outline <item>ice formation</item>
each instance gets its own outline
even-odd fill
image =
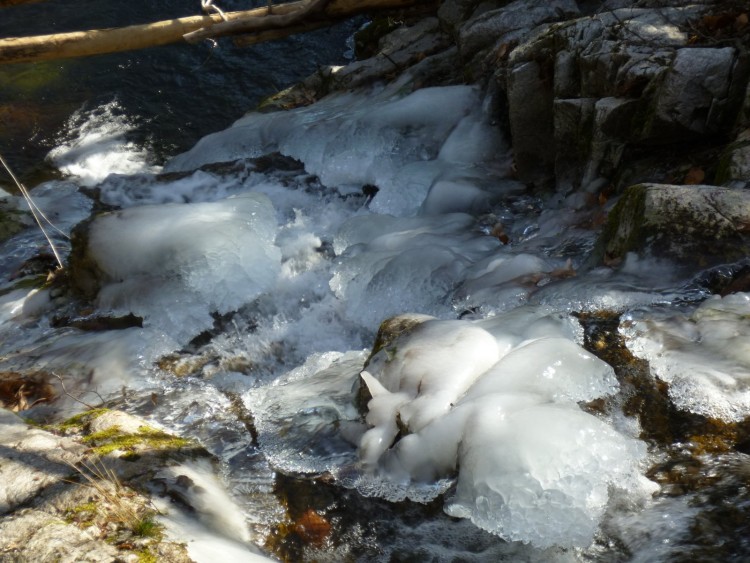
[[[318,175],[325,186],[359,189],[367,183],[380,188],[371,205],[373,212],[403,216],[413,215],[420,209],[432,185],[438,182],[426,204],[428,212],[446,212],[445,198],[449,198],[466,211],[473,210],[490,196],[481,186],[489,180],[476,172],[484,161],[503,153],[504,145],[498,129],[488,124],[478,90],[469,86],[424,88],[404,96],[396,84],[365,97],[352,93],[333,94],[311,106],[281,113],[251,114],[239,120],[230,128],[204,138],[190,151],[174,158],[164,168],[169,171],[189,170],[206,163],[234,160],[278,151],[303,161],[308,172]],[[463,189],[441,197],[439,180]],[[506,181],[507,191],[516,191],[519,185]],[[494,186],[494,194],[502,190]]]
[[[425,217],[404,219],[377,215],[359,217],[344,224],[334,240],[334,249],[341,257],[329,284],[337,297],[351,304],[349,311],[368,326],[377,326],[383,319],[411,309],[434,315],[447,309],[446,305],[450,293],[472,263],[501,245],[497,240],[466,230],[474,222],[470,216],[458,213],[434,217]]]
[[[624,330],[628,346],[634,354],[647,360],[654,375],[669,383],[669,395],[677,407],[698,414],[731,422],[738,422],[750,415],[750,293],[736,293],[724,297],[714,296],[706,300],[689,315],[676,315],[662,320],[634,319]]]
[[[389,343],[372,357],[361,377],[371,395],[366,420],[370,427],[360,439],[359,454],[363,465],[380,484],[380,494],[395,499],[404,494],[419,499],[423,493],[418,484],[458,475],[455,493],[447,499],[445,509],[449,515],[470,518],[475,524],[508,540],[527,542],[539,547],[588,545],[592,540],[608,502],[610,486],[638,495],[653,490],[653,485],[640,475],[639,466],[645,455],[645,444],[616,431],[611,425],[580,409],[577,403],[610,395],[619,389],[612,368],[560,334],[561,325],[553,322],[546,328],[547,335],[517,342],[519,334],[485,331],[478,322],[427,320]],[[368,493],[379,487],[365,478],[362,482]],[[410,484],[416,484],[415,494],[408,493]]]
[[[277,225],[274,208],[266,196],[249,193],[215,202],[134,207],[98,217],[90,227],[88,253],[105,276],[105,285],[100,289],[97,299],[99,306],[120,313],[130,312],[146,317],[147,323],[168,328],[178,341],[210,327],[213,321],[210,312],[226,313],[248,302],[273,285],[280,270],[281,253],[274,243]]]

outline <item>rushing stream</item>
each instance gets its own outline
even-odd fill
[[[241,517],[220,522],[193,556],[205,560],[222,548],[233,561],[256,558],[241,542],[290,561],[624,561],[745,560],[748,556],[748,459],[741,449],[720,444],[750,413],[750,299],[747,294],[712,295],[706,275],[687,277],[673,264],[632,256],[616,267],[598,266],[593,258],[603,207],[578,197],[532,196],[514,178],[506,133],[491,121],[492,96],[471,85],[412,89],[408,73],[391,85],[330,95],[314,105],[284,112],[246,115],[227,129],[208,136],[161,167],[143,143],[109,142],[106,132],[131,126],[111,102],[78,113],[65,141],[52,148],[48,158],[67,178],[43,182],[31,191],[37,203],[65,235],[97,210],[108,210],[75,229],[69,276],[78,296],[55,287],[29,289],[32,259],[47,251],[42,234],[31,227],[0,245],[0,371],[58,374],[69,393],[137,413],[174,432],[197,439],[222,462],[218,476],[229,494],[226,510]],[[35,417],[67,416],[81,406],[63,396],[53,404],[34,408]],[[381,321],[405,314],[385,327],[371,356]],[[67,254],[71,243],[59,232],[54,239]],[[719,429],[706,439],[705,425]]]

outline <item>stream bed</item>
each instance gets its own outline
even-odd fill
[[[47,157],[62,175],[33,187],[32,197],[58,229],[51,235],[67,258],[67,278],[42,284],[51,257],[39,229],[27,228],[0,244],[0,370],[43,378],[66,387],[58,399],[23,412],[40,421],[64,418],[82,409],[77,398],[126,410],[174,433],[197,440],[218,459],[216,473],[242,517],[242,533],[213,524],[211,535],[233,539],[232,560],[241,560],[237,540],[285,561],[745,561],[749,556],[750,294],[721,294],[739,265],[690,274],[667,261],[629,255],[622,264],[604,266],[597,258],[596,240],[611,202],[530,193],[515,179],[507,133],[491,118],[492,93],[467,85],[415,89],[408,72],[390,84],[331,94],[312,105],[283,112],[250,113],[160,166],[143,142],[110,143],[100,133],[130,126],[108,104],[78,114],[76,124]]]

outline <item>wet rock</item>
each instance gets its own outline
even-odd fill
[[[9,202],[7,198],[2,198],[2,192],[0,189],[0,242],[4,241],[29,226],[32,222],[27,215],[17,210],[15,203]]]
[[[611,212],[600,242],[605,263],[615,263],[625,257],[628,252],[633,252],[671,259],[688,268],[696,269],[738,260],[747,256],[750,248],[750,192],[714,186],[684,186],[648,184],[629,187]]]
[[[746,188],[750,186],[750,127],[741,132],[735,141],[727,146],[720,159],[719,166],[716,176],[716,183],[737,188]]]
[[[384,79],[395,78],[398,74],[429,56],[444,50],[450,46],[450,38],[440,30],[438,18],[430,17],[422,20],[411,26],[401,26],[385,36],[380,40],[377,52],[370,58],[350,64],[333,72],[332,77],[336,89],[342,89],[353,88]]]

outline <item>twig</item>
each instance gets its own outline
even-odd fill
[[[61,230],[54,226],[47,216],[43,213],[33,201],[25,186],[21,183],[13,173],[9,166],[0,154],[0,162],[8,173],[18,188],[25,199],[37,224],[42,232],[50,247],[55,257],[60,269],[64,267],[59,253],[54,243],[42,224],[43,218],[49,225],[62,234],[67,237]]]
[[[73,395],[67,391],[63,378],[58,374],[52,372],[52,374],[60,381],[63,393],[67,396],[75,401],[80,403],[92,410],[96,408],[92,405]],[[89,392],[96,394],[102,403],[102,407],[106,403],[102,397],[98,392],[94,391],[89,391]]]

